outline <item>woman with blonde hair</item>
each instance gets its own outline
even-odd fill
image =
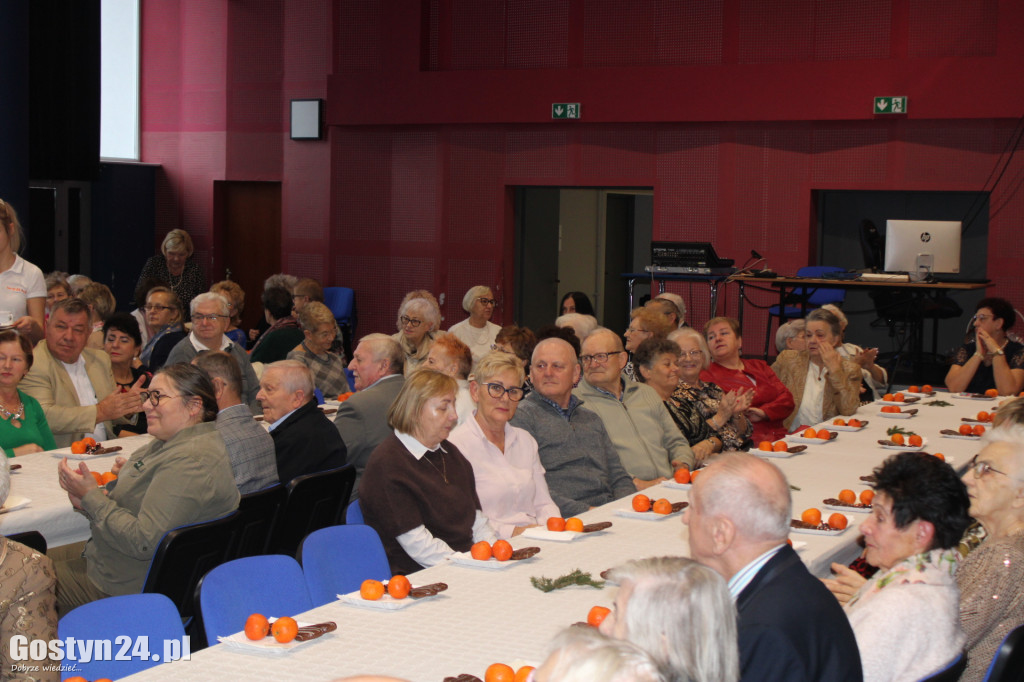
[[[664,338],[675,328],[668,318],[653,308],[639,307],[630,312],[631,320],[627,329],[624,334],[625,342],[624,346],[629,355],[630,359],[622,373],[631,380],[636,380],[636,370],[633,364],[632,355],[643,341],[653,338]]]
[[[469,347],[475,362],[491,351],[492,346],[501,327],[490,321],[497,303],[490,287],[479,285],[471,288],[466,292],[462,302],[463,309],[470,314],[468,318],[451,326],[448,332],[454,335]]]
[[[105,323],[116,310],[116,299],[108,286],[94,282],[84,287],[79,296],[89,307],[92,330],[87,343],[87,347],[104,350],[104,334],[102,330]]]
[[[0,327],[12,327],[20,333],[28,336],[34,342],[43,338],[43,330],[47,292],[42,271],[38,267],[17,255],[21,245],[21,228],[15,208],[0,198],[0,265]]]
[[[337,329],[335,319],[328,306],[316,301],[309,301],[297,314],[298,322],[304,335],[303,341],[287,354],[287,359],[300,361],[307,366],[313,374],[315,387],[319,389],[325,398],[332,399],[337,396],[351,391],[345,369],[345,358],[330,350],[335,338]]]
[[[143,267],[138,279],[139,284],[150,278],[154,278],[168,286],[177,296],[186,320],[188,319],[191,299],[206,290],[205,276],[200,265],[193,259],[194,247],[190,236],[184,229],[173,229],[166,235],[161,245],[161,254],[150,257]]]
[[[399,309],[396,325],[398,330],[393,337],[401,346],[406,356],[404,373],[408,376],[425,362],[434,338],[440,333],[441,314],[436,298],[426,290],[414,290],[406,295]]]

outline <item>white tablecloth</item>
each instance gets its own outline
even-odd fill
[[[359,673],[385,674],[416,681],[438,682],[446,676],[469,672],[481,678],[490,662],[538,664],[551,638],[565,626],[585,620],[591,605],[611,605],[615,590],[573,587],[544,594],[530,585],[530,576],[557,577],[577,568],[597,574],[633,557],[687,554],[686,529],[678,514],[657,522],[617,517],[613,510],[630,506],[628,497],[582,515],[585,522],[612,520],[613,528],[568,544],[514,539],[513,546],[542,546],[540,555],[504,571],[488,571],[447,564],[424,570],[411,577],[414,585],[443,581],[451,587],[441,596],[396,612],[378,612],[334,602],[299,616],[305,622],[336,621],[339,630],[279,659],[239,652],[219,645],[194,653],[190,661],[162,665],[132,677],[139,680],[191,680],[236,679],[245,671],[278,680],[326,680]],[[898,425],[928,438],[930,452],[941,451],[959,466],[978,450],[975,442],[939,438],[941,428],[957,428],[960,418],[994,406],[996,401],[963,401],[939,394],[955,404],[950,407],[921,406],[919,416],[904,421],[879,418],[877,405],[862,407],[857,416],[871,422],[865,432],[841,433],[834,443],[812,446],[803,454],[775,461],[799,490],[793,492],[794,516],[847,488],[859,491],[865,487],[859,479],[891,453],[875,443],[890,425]],[[865,515],[850,513],[851,528],[839,538],[793,534],[791,538],[808,542],[800,554],[813,573],[824,576],[832,559],[849,561],[859,553],[856,527]],[[688,492],[660,487],[650,491],[671,501],[687,500]]]

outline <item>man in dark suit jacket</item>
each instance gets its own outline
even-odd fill
[[[356,468],[357,476],[351,499],[357,499],[360,480],[370,456],[377,446],[393,432],[387,421],[387,413],[404,384],[403,368],[404,354],[399,344],[391,337],[383,334],[371,334],[361,339],[354,352],[348,368],[353,371],[356,393],[340,405],[335,420],[335,425],[347,447],[349,460]]]
[[[319,409],[314,398],[314,386],[312,373],[306,365],[297,361],[285,360],[269,364],[263,373],[257,398],[262,404],[264,418],[270,425],[270,433],[274,443],[279,478],[283,485],[301,475],[320,472],[344,466],[347,462],[346,447],[340,436],[329,420]]]
[[[695,481],[690,496],[691,504],[685,514],[692,557],[719,572],[727,580],[738,610],[741,681],[832,682],[861,682],[862,674],[859,653],[849,621],[839,604],[820,581],[810,574],[796,553],[786,544],[792,507],[788,483],[778,467],[747,453],[728,453],[713,461]]]

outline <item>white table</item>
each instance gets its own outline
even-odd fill
[[[298,617],[304,622],[336,621],[339,630],[281,658],[250,655],[218,645],[193,654],[191,660],[163,665],[131,677],[136,680],[200,680],[237,678],[242,670],[258,670],[261,677],[282,680],[326,680],[359,673],[379,673],[416,681],[439,682],[445,676],[467,672],[481,677],[490,662],[537,664],[553,636],[567,625],[584,620],[591,605],[611,605],[615,590],[573,587],[544,594],[530,585],[530,576],[558,577],[578,567],[595,575],[633,557],[688,554],[686,530],[678,514],[657,522],[616,517],[613,510],[631,506],[628,497],[582,515],[586,522],[613,520],[613,528],[567,544],[514,538],[513,546],[542,546],[542,552],[530,561],[495,572],[446,564],[426,569],[410,577],[414,585],[443,581],[451,587],[443,595],[397,612],[378,612],[333,602]],[[799,490],[793,492],[795,515],[848,487],[858,491],[864,487],[859,479],[892,453],[875,444],[889,425],[901,425],[929,439],[929,452],[941,451],[959,467],[978,449],[975,442],[938,438],[940,428],[957,428],[961,418],[995,406],[995,401],[965,401],[938,394],[955,404],[947,408],[921,406],[918,416],[907,420],[880,419],[877,404],[862,407],[857,417],[871,421],[863,432],[841,434],[835,442],[810,447],[806,453],[775,461]],[[832,559],[847,561],[858,555],[856,527],[865,515],[850,513],[850,529],[839,538],[793,534],[791,538],[809,543],[799,554],[814,573],[824,576]],[[686,501],[688,492],[660,487],[651,491],[672,501]]]
[[[39,531],[45,538],[50,548],[90,539],[89,523],[85,516],[74,509],[70,502],[67,493],[58,484],[57,467],[61,459],[58,455],[70,453],[70,448],[62,448],[52,451],[21,456],[11,459],[10,464],[21,464],[22,468],[11,472],[11,496],[27,497],[32,501],[24,508],[0,514],[0,534],[7,535],[31,530]],[[86,461],[91,471],[103,472],[109,471],[117,456],[127,456],[152,439],[148,434],[104,441],[104,445],[117,445],[123,447],[122,451],[109,455],[95,456]],[[74,460],[69,460],[73,466],[78,463]]]

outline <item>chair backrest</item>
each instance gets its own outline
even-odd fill
[[[1024,624],[1009,632],[1000,645],[986,673],[985,682],[1019,682],[1024,679]]]
[[[846,293],[844,289],[825,288],[817,287],[812,288],[808,287],[809,294],[804,294],[801,289],[797,295],[807,295],[808,307],[819,307],[831,303],[835,304],[842,303],[845,299]],[[820,278],[827,273],[845,271],[845,268],[833,266],[806,266],[798,269],[797,273],[798,277]]]
[[[238,510],[239,516],[234,529],[231,548],[228,553],[228,559],[234,559],[265,554],[270,551],[270,541],[282,507],[286,498],[286,491],[283,485],[276,484],[241,496]]]
[[[354,485],[356,472],[352,464],[339,468],[298,477],[287,484],[287,498],[277,524],[272,546],[275,552],[295,556],[303,538],[313,531],[329,526],[344,524],[345,512]]]
[[[48,547],[44,536],[38,531],[26,531],[6,536],[9,540],[17,542],[26,546],[42,554],[46,554]]]
[[[967,665],[967,657],[963,651],[958,656],[948,663],[945,667],[920,681],[921,682],[957,682]]]
[[[350,501],[346,512],[345,523],[350,525],[357,524],[364,524],[364,519],[358,499]]]
[[[331,311],[340,326],[354,326],[354,316],[355,298],[353,289],[346,287],[326,287],[323,289],[324,299],[324,303]]]
[[[233,531],[239,513],[235,511],[230,514],[218,519],[180,527],[167,532],[157,547],[142,591],[146,593],[160,593],[170,598],[177,608],[182,619],[190,620],[193,614],[193,597],[197,584],[208,571],[227,560]]]
[[[201,581],[196,590],[197,611],[200,615],[208,643],[215,644],[218,636],[226,636],[243,630],[248,616],[254,612],[269,617],[293,616],[313,608],[300,565],[293,557],[280,555],[264,555],[242,558],[227,562],[211,570]]]
[[[63,662],[67,668],[73,668],[62,673],[62,679],[80,675],[88,679],[118,679],[163,663],[167,654],[180,657],[187,652],[183,649],[185,632],[178,610],[170,599],[160,594],[133,594],[110,597],[82,605],[65,614],[58,622],[58,637],[66,642],[68,637],[95,642],[106,640],[112,644],[111,656],[97,656],[93,650],[91,662],[82,662],[66,658]],[[147,636],[151,654],[159,654],[159,660],[143,660],[138,656],[125,657],[127,660],[114,660],[119,649],[116,639],[125,635],[135,641],[142,635]],[[174,641],[182,648],[175,652],[169,643]]]
[[[388,560],[382,543],[375,529],[365,525],[343,525],[323,528],[308,535],[302,543],[300,551],[303,572],[310,595],[315,607],[335,600],[337,595],[357,590],[365,579],[387,580],[391,575]]]

